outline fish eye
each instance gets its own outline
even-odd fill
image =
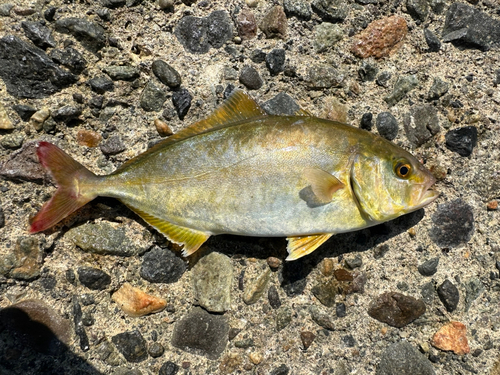
[[[394,170],[396,174],[399,178],[405,179],[409,177],[411,173],[412,169],[411,164],[406,160],[401,160],[396,163]]]

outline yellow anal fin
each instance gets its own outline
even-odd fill
[[[319,200],[323,203],[328,203],[332,201],[333,195],[336,191],[343,188],[344,184],[333,175],[319,168],[304,168],[304,176],[309,183],[313,192]]]
[[[288,243],[287,250],[289,254],[286,260],[289,261],[298,259],[314,251],[326,241],[334,234],[332,233],[328,233],[326,234],[322,234],[307,236],[288,237],[287,239]]]
[[[202,231],[180,226],[158,218],[135,208],[131,207],[134,212],[135,212],[149,224],[160,232],[170,241],[183,246],[182,254],[185,257],[189,256],[198,250],[203,243],[209,239],[210,234]]]

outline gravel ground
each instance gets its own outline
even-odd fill
[[[497,201],[500,197],[500,7],[496,0],[348,0],[288,0],[272,3],[263,1],[175,0],[21,1],[0,4],[0,308],[0,374],[215,374],[219,373],[284,374],[500,374],[500,231]],[[207,116],[235,86],[245,90],[270,113],[294,112],[300,107],[316,116],[340,120],[384,136],[416,155],[434,173],[441,196],[426,209],[363,231],[336,236],[311,255],[292,263],[284,262],[286,240],[227,236],[212,238],[187,265],[176,249],[125,207],[110,199],[98,198],[47,232],[29,236],[28,222],[55,189],[37,162],[32,141],[52,141],[94,172],[106,174],[166,136]],[[138,302],[113,294],[127,283],[149,295],[134,296]],[[118,306],[131,302],[131,313],[162,311],[138,317],[128,315]],[[434,334],[445,327],[451,336],[444,341]]]

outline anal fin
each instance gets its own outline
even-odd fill
[[[151,215],[133,207],[128,206],[149,224],[160,232],[170,241],[183,246],[182,254],[185,257],[189,256],[198,250],[203,243],[207,241],[210,236],[210,233],[205,232],[177,225]]]
[[[286,260],[289,261],[298,259],[314,251],[326,241],[334,234],[332,233],[328,233],[326,234],[322,234],[306,236],[288,237],[287,239],[288,243],[287,250],[289,254]]]

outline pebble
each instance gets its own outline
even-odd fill
[[[430,276],[434,275],[437,271],[437,269],[439,262],[439,257],[435,257],[426,261],[420,265],[418,266],[418,270],[421,275],[426,276]]]
[[[278,332],[284,329],[291,323],[292,319],[292,313],[290,309],[285,306],[277,310],[276,317],[276,328]]]
[[[155,245],[151,250],[144,254],[140,270],[140,276],[147,281],[154,283],[173,283],[179,280],[180,278],[186,270],[186,264],[183,260],[168,249],[161,248]]]
[[[464,355],[470,353],[470,349],[467,338],[466,333],[466,327],[462,322],[451,321],[439,329],[432,337],[431,344],[438,349],[447,351],[451,351],[458,355]]]
[[[373,126],[373,114],[369,112],[363,114],[360,123],[360,128],[368,131],[372,131],[371,130]]]
[[[130,66],[107,66],[102,70],[114,81],[122,80],[125,81],[132,81],[136,79],[140,76],[140,72],[136,67]]]
[[[112,80],[105,76],[98,76],[100,77],[95,77],[89,80],[88,83],[92,91],[93,91],[99,94],[104,94],[105,92],[112,91],[115,89],[114,84]]]
[[[97,223],[85,223],[76,227],[72,228],[65,233],[64,237],[86,252],[103,255],[130,256],[136,256],[144,253],[150,247],[148,231],[135,222],[128,225],[111,224],[106,222],[99,222]]]
[[[138,363],[136,362],[141,362],[147,359],[148,355],[146,346],[146,342],[141,334],[137,329],[132,331],[124,332],[113,336],[111,340],[118,350],[125,358],[129,362]]]
[[[52,22],[54,19],[55,14],[57,10],[57,7],[53,6],[50,6],[44,11],[43,15],[46,21]]]
[[[77,271],[80,283],[90,289],[95,290],[102,290],[106,289],[111,282],[111,278],[108,274],[101,270],[96,268],[90,267],[79,267]]]
[[[295,17],[302,20],[310,20],[312,13],[311,8],[309,3],[302,0],[284,0],[283,2],[284,12],[288,18]]]
[[[180,120],[183,120],[186,115],[191,107],[192,97],[188,90],[184,88],[181,88],[173,93],[172,98],[172,102]]]
[[[283,71],[284,70],[285,60],[285,50],[283,49],[274,49],[266,55],[265,59],[266,63],[266,67],[267,67],[271,75],[276,75]]]
[[[336,306],[336,316],[339,318],[345,317],[347,315],[346,310],[346,305],[343,303],[337,303]]]
[[[88,351],[90,347],[89,344],[89,340],[84,327],[82,319],[83,315],[81,307],[78,300],[78,298],[75,294],[72,298],[72,305],[73,321],[74,325],[75,333],[78,337],[80,342],[80,347],[82,351]]]
[[[166,137],[172,135],[173,133],[172,129],[169,127],[167,123],[159,119],[155,119],[154,121],[154,125],[158,133],[161,137]]]
[[[233,35],[232,23],[229,17],[225,11],[213,11],[208,17],[201,18],[190,16],[183,17],[178,23],[174,30],[174,33],[179,42],[183,45],[186,50],[192,53],[207,53],[212,47],[217,49],[223,46],[225,42],[231,39]]]
[[[180,74],[171,66],[166,62],[162,60],[155,60],[152,64],[152,70],[156,77],[164,84],[173,89],[178,87],[181,85],[182,81]]]
[[[318,53],[326,52],[328,50],[332,47],[343,38],[343,32],[340,26],[327,22],[323,22],[315,27],[314,32],[315,32],[313,44],[316,51]]]
[[[52,31],[47,27],[43,25],[39,22],[27,21],[22,21],[21,25],[27,38],[31,40],[35,45],[43,49],[49,48],[53,48],[57,45],[52,35]]]
[[[419,22],[417,23],[423,22],[426,20],[429,13],[429,8],[430,8],[428,0],[407,0],[406,5],[407,11],[415,21]]]
[[[436,100],[438,99],[447,93],[449,89],[449,84],[446,82],[436,77],[435,77],[432,85],[427,96],[428,100]]]
[[[407,139],[416,147],[419,147],[427,142],[440,131],[439,118],[438,120],[437,110],[434,106],[428,105],[418,105],[410,108],[410,112],[406,113],[403,118],[403,123]]]
[[[358,69],[358,74],[361,80],[361,81],[366,82],[373,81],[376,79],[378,72],[378,68],[374,63],[367,60],[363,60],[361,64],[359,71]]]
[[[0,204],[0,229],[4,227],[5,225],[5,215],[2,207]],[[0,272],[0,274],[3,274],[3,272]]]
[[[132,317],[137,317],[162,311],[166,306],[166,300],[153,296],[142,291],[141,289],[134,287],[129,283],[124,283],[117,291],[112,294],[112,300],[128,315]]]
[[[349,7],[345,1],[341,0],[313,0],[311,4],[312,9],[323,21],[335,23],[339,22],[343,22],[346,18],[349,11]]]
[[[34,237],[21,236],[17,238],[14,250],[15,261],[10,272],[10,277],[15,279],[24,280],[32,280],[40,276],[40,273],[43,262],[43,251],[39,243],[38,239]]]
[[[361,267],[363,263],[360,255],[357,255],[353,257],[348,257],[344,260],[347,267],[352,270],[356,268],[357,268]]]
[[[290,370],[285,364],[281,364],[280,366],[275,368],[270,371],[269,375],[288,375]]]
[[[480,10],[468,5],[460,3],[453,3],[448,9],[446,16],[445,24],[442,33],[444,42],[452,42],[458,46],[473,47],[486,51],[495,46],[500,45],[500,21],[492,18]]]
[[[239,80],[247,89],[252,90],[256,90],[262,87],[263,81],[259,74],[257,70],[251,66],[245,64],[240,72]]]
[[[340,87],[345,77],[344,74],[339,73],[335,68],[329,66],[323,65],[318,65],[310,67],[307,71],[307,82],[310,88],[315,89],[324,89],[334,87]]]
[[[399,130],[398,123],[394,116],[389,112],[382,112],[378,114],[376,121],[376,125],[378,133],[383,137],[389,140],[392,140],[396,138]]]
[[[331,317],[331,315],[323,312],[316,306],[312,305],[309,310],[313,321],[320,326],[328,330],[333,331],[335,330],[335,325]]]
[[[494,211],[498,210],[499,205],[497,200],[492,200],[488,202],[486,207],[488,211]]]
[[[78,118],[82,113],[81,109],[70,105],[66,105],[57,109],[52,112],[52,117],[55,121],[60,122],[68,123]]]
[[[338,283],[333,280],[322,280],[314,286],[313,286],[311,290],[313,294],[324,306],[329,307],[333,307],[335,304],[335,298],[337,294],[337,291],[339,287]]]
[[[408,31],[407,25],[405,19],[399,16],[393,16],[387,17],[374,21],[368,25],[368,27],[355,36],[351,49],[352,53],[358,57],[365,58],[372,56],[376,58],[380,58],[388,56],[399,48],[403,39],[406,35]]]
[[[300,109],[299,105],[295,101],[294,99],[284,92],[280,92],[276,96],[262,104],[262,108],[270,115],[293,115],[297,113]]]
[[[26,105],[21,104],[17,105],[13,105],[12,107],[23,121],[29,121],[32,115],[36,112],[35,108],[29,105]],[[7,116],[7,115],[3,106],[1,106],[0,109],[0,130],[2,127],[1,123],[2,121],[2,115],[3,115]],[[8,116],[7,118],[8,121]]]
[[[253,62],[257,64],[264,62],[266,57],[266,53],[259,49],[255,49],[251,51],[250,58],[252,61]],[[500,80],[499,78],[499,82],[500,84]],[[499,75],[500,77],[500,72]]]
[[[405,341],[400,341],[387,347],[381,355],[379,364],[375,372],[376,375],[404,375],[408,374],[415,375],[435,375],[434,369],[430,361],[412,345]]]
[[[430,281],[429,283],[423,284],[421,288],[420,293],[424,302],[429,305],[434,301],[435,293],[436,292],[435,287],[435,283],[434,281]]]
[[[170,11],[168,10],[173,10],[174,6],[174,0],[159,0],[158,4],[160,8],[160,9]]]
[[[87,62],[83,56],[75,49],[71,47],[68,47],[63,50],[58,49],[54,49],[50,51],[49,56],[53,61],[68,68],[71,72],[78,75],[86,68]]]
[[[78,131],[76,138],[77,142],[79,145],[93,148],[93,147],[97,147],[102,139],[102,136],[98,133],[94,131],[82,129]]]
[[[265,34],[267,38],[278,38],[285,39],[287,32],[287,19],[283,7],[279,5],[275,5],[267,12],[259,25],[259,27],[264,34]]]
[[[304,350],[307,350],[313,342],[316,337],[316,336],[313,332],[307,331],[302,331],[300,334],[301,341],[303,346]]]
[[[140,105],[145,111],[150,112],[152,111],[157,112],[161,110],[163,105],[167,98],[165,91],[153,83],[153,81],[149,81],[146,85],[140,97]]]
[[[37,142],[30,142],[24,144],[21,149],[11,154],[7,160],[2,164],[0,164],[0,175],[8,179],[28,181],[42,181],[46,176],[46,172],[40,164],[36,155],[36,150]]]
[[[474,231],[474,216],[472,208],[466,202],[459,198],[442,204],[438,205],[436,212],[432,216],[433,225],[429,231],[430,238],[439,246],[443,248],[454,248],[466,243],[470,240]]]
[[[391,78],[392,78],[392,74],[390,72],[384,71],[378,75],[376,79],[376,83],[380,86],[384,87],[388,87],[388,83]]]
[[[104,140],[99,146],[101,150],[101,152],[105,155],[116,155],[126,150],[126,147],[121,138],[119,135],[114,135]]]
[[[35,299],[27,299],[4,308],[0,312],[0,323],[13,339],[31,348],[40,353],[48,354],[52,355],[61,354],[70,342],[71,336],[71,326],[68,320],[62,317],[60,313],[43,301]],[[4,350],[8,349],[3,341],[2,346]]]
[[[79,18],[73,17],[59,19],[55,23],[55,30],[61,33],[73,35],[85,48],[93,52],[97,52],[105,46],[106,38],[105,30],[101,26],[94,22]]]
[[[193,307],[187,315],[175,323],[171,341],[172,345],[182,350],[205,356],[213,360],[217,359],[224,350],[227,344],[229,327],[226,316],[211,314],[199,307]]]
[[[208,311],[222,313],[230,309],[231,305],[231,293],[233,274],[234,273],[232,263],[229,257],[220,253],[212,252],[199,260],[193,268],[191,273],[194,293],[194,297],[199,305]]]
[[[477,128],[474,126],[468,126],[451,130],[446,133],[445,137],[446,143],[446,147],[450,150],[457,153],[463,157],[467,157],[471,155],[475,146],[477,145]]]
[[[166,361],[161,367],[159,371],[159,375],[176,375],[178,372],[180,368],[178,365],[170,361]]]
[[[0,130],[9,130],[14,129],[14,125],[12,121],[10,119],[5,108],[1,103],[0,106]]]
[[[274,309],[278,309],[280,306],[281,308],[281,302],[277,288],[273,285],[271,285],[268,290],[268,299],[270,306]]]
[[[254,13],[249,9],[242,9],[238,14],[236,20],[238,34],[242,40],[249,40],[255,38],[257,34],[257,24]]]
[[[465,289],[466,293],[465,300],[465,311],[467,312],[471,306],[474,301],[485,291],[484,287],[481,281],[477,278],[472,278],[465,283]]]
[[[438,296],[443,304],[446,308],[448,312],[452,312],[456,310],[459,302],[460,296],[459,292],[456,286],[446,279],[437,289]]]
[[[441,43],[439,39],[430,29],[426,28],[424,30],[424,35],[426,42],[428,46],[427,52],[438,52],[441,48]]]
[[[44,52],[15,36],[7,35],[0,39],[0,76],[3,80],[9,94],[17,98],[35,98],[40,99],[51,95],[75,83],[78,78],[74,75],[57,66]],[[26,69],[19,69],[19,66],[24,66]],[[52,79],[56,77],[59,79]]]
[[[271,276],[271,272],[270,268],[267,268],[256,277],[251,280],[246,280],[244,285],[243,296],[243,301],[248,305],[256,303],[261,297],[263,295],[268,284]]]
[[[419,85],[419,81],[416,75],[411,75],[407,76],[399,77],[395,84],[392,92],[383,99],[389,106],[393,106],[403,99],[407,93],[414,89]]]
[[[7,3],[3,3],[5,4],[0,4],[0,15],[5,17],[9,17],[10,16],[10,12],[14,6],[13,4]]]
[[[407,296],[397,292],[389,292],[382,294],[372,301],[367,312],[372,318],[397,328],[402,328],[418,318],[426,312],[425,304],[421,301],[410,296]]]

